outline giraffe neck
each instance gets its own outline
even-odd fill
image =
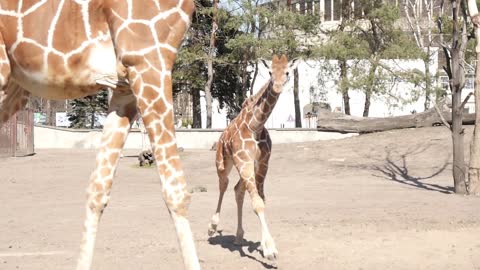
[[[262,92],[257,99],[252,102],[249,115],[250,119],[247,123],[250,130],[257,132],[262,130],[272,111],[276,104],[281,92],[281,89],[276,89],[283,87],[280,85],[274,85],[273,81],[271,80],[265,84],[260,91]],[[276,92],[274,88],[277,90]]]

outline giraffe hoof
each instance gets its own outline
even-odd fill
[[[217,224],[214,224],[210,223],[209,226],[208,230],[208,234],[209,236],[213,236],[217,231]]]
[[[278,254],[273,253],[273,254],[266,255],[265,258],[271,261],[276,261],[278,258]]]
[[[273,239],[265,241],[261,245],[261,249],[263,253],[264,258],[265,258],[269,260],[274,261],[277,259],[278,259],[278,252],[275,246]]]

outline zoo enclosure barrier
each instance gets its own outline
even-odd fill
[[[33,126],[34,120],[34,114],[32,109],[26,109],[16,113],[10,120],[5,123],[0,128],[0,157],[9,157],[30,155],[34,153],[34,130]]]

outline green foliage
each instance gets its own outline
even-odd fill
[[[363,20],[352,19],[343,21],[341,25],[336,29],[324,32],[327,38],[325,44],[314,51],[314,57],[330,60],[336,60],[340,62],[328,62],[332,69],[338,69],[341,62],[348,61],[348,75],[338,79],[339,91],[344,92],[350,89],[360,90],[366,93],[378,95],[388,95],[392,87],[392,82],[397,78],[404,80],[413,78],[418,79],[418,73],[407,71],[398,71],[382,64],[382,60],[393,59],[416,59],[425,57],[425,53],[416,46],[412,37],[408,35],[396,24],[400,17],[399,8],[385,1],[377,0],[372,1],[362,0],[361,2],[364,12]],[[412,102],[403,100],[402,102]]]
[[[173,74],[174,78],[174,92],[180,91],[183,87],[187,87],[190,93],[203,91],[207,80],[207,68],[208,50],[212,25],[212,2],[207,0],[197,2],[196,11],[193,18],[192,24],[186,36],[183,46],[178,55]],[[238,98],[238,89],[241,89],[241,77],[239,63],[241,52],[235,51],[226,46],[229,41],[243,32],[239,30],[238,16],[232,16],[222,9],[218,9],[217,20],[219,28],[216,32],[216,48],[214,61],[213,65],[214,69],[214,75],[212,87],[212,97],[218,99],[221,107],[226,106],[234,109],[238,107],[236,101],[242,103],[244,99]]]
[[[370,55],[368,49],[368,43],[364,40],[360,38],[357,32],[339,31],[333,31],[329,33],[329,39],[323,46],[319,46],[314,52],[314,56],[327,59],[334,60],[343,60],[362,59],[366,59]]]
[[[77,99],[70,101],[70,105],[72,109],[67,113],[68,119],[71,122],[70,127],[73,128],[96,128],[95,123],[99,114],[105,114],[108,109],[108,90],[102,90],[95,95],[89,96],[83,98]]]
[[[182,119],[182,127],[188,127],[188,125],[192,126],[193,122],[191,119]]]
[[[386,1],[376,0],[372,1],[360,0],[364,7],[364,17],[362,21],[351,20],[341,28],[331,31],[321,30],[320,16],[316,14],[301,14],[274,2],[260,5],[258,1],[238,0],[220,3],[216,16],[219,28],[216,34],[216,47],[214,61],[214,78],[212,88],[212,96],[218,99],[221,107],[226,107],[230,116],[236,116],[252,83],[251,78],[259,58],[270,59],[273,53],[281,54],[285,53],[290,58],[299,57],[349,61],[349,77],[339,81],[342,89],[354,88],[381,94],[388,92],[392,78],[399,78],[418,84],[421,76],[415,71],[396,71],[384,68],[380,63],[380,59],[411,59],[426,58],[425,53],[414,44],[413,39],[398,27],[396,23],[399,18],[399,9]],[[206,63],[213,16],[212,2],[208,0],[197,1],[197,9],[183,46],[178,56],[174,72],[174,92],[187,86],[190,91],[203,91],[206,80]],[[375,65],[375,70],[369,72],[371,65]],[[320,43],[320,39],[327,42]]]
[[[221,108],[226,107],[230,118],[234,117],[240,110],[242,104],[251,85],[251,77],[255,64],[259,58],[271,59],[273,53],[286,53],[290,57],[305,56],[309,54],[309,45],[303,35],[308,34],[314,34],[319,24],[319,16],[304,15],[266,5],[261,5],[257,2],[243,0],[236,3],[223,6],[221,5],[216,14],[218,29],[216,33],[215,56],[213,60],[214,74],[212,89],[212,97],[218,100]],[[197,9],[181,50],[176,61],[174,72],[174,91],[177,92],[186,87],[191,91],[203,91],[207,76],[207,58],[213,14],[212,2],[208,0],[197,1]]]
[[[263,20],[269,23],[264,26],[266,30],[264,34],[265,38],[261,40],[257,56],[269,59],[273,53],[280,54],[287,54],[288,58],[303,57],[307,58],[311,56],[314,47],[319,46],[316,44],[312,44],[309,40],[316,39],[319,32],[320,20],[320,16],[307,14],[302,14],[285,9],[270,9],[270,13],[264,12],[263,14]]]

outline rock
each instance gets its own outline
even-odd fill
[[[155,161],[153,154],[151,150],[147,150],[141,152],[138,157],[139,162],[139,166],[142,167],[147,165],[151,166]]]
[[[201,192],[207,192],[207,188],[206,188],[202,186],[197,186],[199,185],[192,187],[188,190],[190,193]]]

